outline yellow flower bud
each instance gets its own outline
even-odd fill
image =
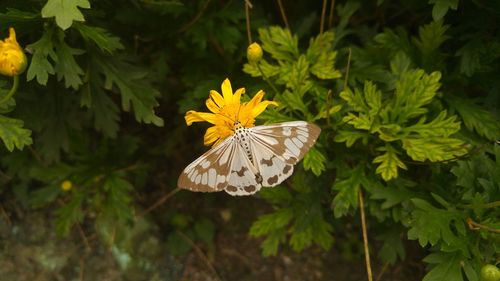
[[[68,180],[66,180],[62,182],[61,185],[61,189],[65,191],[69,191],[72,187],[72,182]]]
[[[247,51],[247,58],[250,64],[256,63],[261,60],[263,55],[263,51],[260,45],[259,44],[255,42],[248,46]]]
[[[0,74],[7,76],[16,76],[22,73],[26,69],[27,63],[27,58],[22,49],[16,40],[16,36],[14,28],[9,28],[9,37],[4,40],[0,40]]]

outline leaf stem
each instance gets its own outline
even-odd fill
[[[140,216],[143,216],[155,209],[164,203],[169,199],[175,194],[182,189],[178,188],[180,187],[176,187],[176,188],[172,190],[163,196],[159,199],[152,205],[145,210]]]
[[[495,233],[500,234],[500,229],[496,229],[482,224],[480,224],[474,221],[470,218],[468,218],[467,217],[466,222],[471,230],[480,230],[482,229],[491,232]]]
[[[363,195],[361,190],[360,188],[358,195],[359,200],[360,210],[362,229],[364,248],[366,266],[368,281],[373,281],[372,270],[371,266],[369,249],[367,232],[364,208],[364,204]]]
[[[15,75],[17,76],[13,76],[13,82],[12,86],[10,90],[7,94],[7,95],[3,97],[0,101],[0,105],[8,101],[17,91],[19,84],[19,76]]]
[[[499,201],[489,202],[490,203],[477,204],[473,204],[459,205],[459,207],[470,209],[484,209],[491,208],[500,207],[500,199]]]
[[[271,82],[265,74],[260,66],[259,62],[258,64],[257,62],[257,67],[263,78],[270,87],[274,90],[276,94],[279,94],[279,92],[272,82]]]

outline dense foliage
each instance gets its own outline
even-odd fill
[[[285,28],[276,2],[254,1],[250,14],[251,36],[264,49],[264,58],[257,63],[246,62],[247,32],[244,1],[186,1],[168,0],[136,1],[43,0],[7,1],[0,2],[0,31],[4,39],[10,26],[15,28],[18,42],[24,46],[29,60],[26,72],[20,75],[19,90],[0,104],[0,137],[3,141],[1,165],[1,202],[12,200],[29,209],[53,208],[58,232],[66,235],[78,224],[89,221],[105,243],[116,243],[115,234],[135,222],[160,194],[173,190],[180,170],[203,151],[202,126],[186,127],[183,116],[188,109],[201,109],[210,89],[216,89],[227,76],[236,88],[247,87],[247,101],[260,89],[266,90],[266,97],[281,105],[262,114],[261,123],[303,119],[317,124],[323,129],[319,140],[296,169],[295,174],[280,187],[265,189],[247,200],[266,200],[275,210],[256,219],[248,235],[263,238],[262,254],[276,256],[281,245],[299,251],[316,244],[328,252],[346,220],[357,219],[361,206],[366,209],[372,251],[382,262],[395,263],[406,258],[406,240],[416,240],[428,255],[422,260],[429,265],[424,280],[481,280],[500,263],[500,121],[500,3],[493,1],[432,0],[426,1],[336,1],[333,14],[322,15],[322,3],[299,1],[284,3],[289,29]],[[191,209],[178,210],[167,202],[162,207],[166,215],[161,216],[173,229],[164,241],[171,251],[182,255],[189,249],[177,228],[196,241],[210,244],[216,230],[212,221]],[[6,96],[14,79],[5,76],[0,79],[1,95]],[[212,195],[183,194],[187,203],[192,198]]]

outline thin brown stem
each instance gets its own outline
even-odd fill
[[[277,0],[279,6],[280,12],[284,22],[286,29],[290,30],[290,29],[286,15],[283,5],[281,0]]]
[[[198,21],[201,17],[208,6],[210,1],[211,0],[206,0],[202,7],[192,20],[183,26],[178,30],[178,33],[181,33],[187,30],[188,29]]]
[[[350,65],[352,53],[352,51],[350,47],[348,50],[348,60],[346,70],[346,74],[344,82],[343,89],[344,91],[347,87],[348,81],[348,77],[350,69]]]
[[[368,241],[368,237],[367,233],[365,216],[364,207],[364,202],[363,195],[361,190],[359,190],[358,196],[359,198],[359,202],[361,218],[362,229],[364,248],[365,260],[367,273],[368,281],[373,281],[372,271],[370,257]]]
[[[474,221],[470,218],[467,218],[466,222],[471,230],[484,230],[495,233],[500,234],[500,229],[493,228],[482,224],[480,224]]]
[[[91,250],[91,248],[87,238],[80,224],[80,223],[77,222],[76,224],[80,235],[84,243],[87,250]]]
[[[320,25],[320,34],[322,34],[324,29],[324,24],[326,15],[326,11],[327,3],[328,0],[323,0],[322,10],[321,14]]]
[[[159,199],[152,205],[143,212],[140,216],[143,216],[155,209],[159,207],[159,206],[163,204],[175,194],[179,191],[182,190],[178,187],[177,187],[163,196]]]
[[[335,0],[332,0],[331,2],[329,14],[328,28],[331,29],[333,26],[334,12]]]
[[[252,5],[249,0],[245,0],[245,10],[246,22],[246,26],[248,42],[249,46],[253,42],[252,40],[250,22],[250,13],[249,11],[251,7],[252,9]]]
[[[377,276],[376,281],[380,281],[383,275],[388,267],[389,263],[386,262],[383,266],[381,271],[380,272]]]
[[[195,251],[199,257],[199,258],[203,260],[209,269],[215,276],[218,280],[222,280],[213,266],[201,249],[186,235],[182,232],[178,230],[175,232],[190,245]]]

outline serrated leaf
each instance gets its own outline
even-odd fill
[[[427,112],[427,109],[422,107],[431,102],[435,96],[440,86],[439,79],[440,81],[441,76],[440,72],[433,72],[430,74],[426,74],[423,70],[419,69],[418,70],[410,71],[402,74],[400,78],[396,83],[396,99],[393,105],[392,115],[394,115],[393,120],[397,123],[402,123],[411,118],[414,118]]]
[[[380,163],[376,170],[376,174],[380,174],[385,181],[388,181],[394,178],[398,178],[398,167],[402,169],[407,169],[406,165],[401,161],[397,155],[397,151],[388,143],[386,143],[385,147],[378,148],[377,150],[381,151],[385,151],[385,153],[376,157],[373,161],[373,163]]]
[[[133,217],[132,209],[130,203],[132,200],[130,193],[133,189],[133,187],[129,182],[122,178],[115,175],[109,175],[104,181],[102,188],[105,192],[104,197],[105,195],[103,206],[102,206],[104,215],[111,219],[121,220],[124,221],[131,220]]]
[[[276,186],[278,187],[262,189],[259,193],[260,196],[267,201],[272,204],[276,205],[280,204],[281,205],[285,205],[291,202],[292,198],[292,196],[288,189],[282,186]]]
[[[432,11],[432,16],[435,21],[438,21],[442,19],[450,9],[455,10],[457,9],[458,5],[458,0],[429,0],[429,4],[434,4]]]
[[[89,42],[90,41],[94,43],[103,51],[107,52],[111,54],[118,50],[124,49],[124,45],[120,42],[120,38],[110,34],[107,30],[100,27],[95,27],[84,24],[77,23],[79,24],[75,24],[75,27],[80,33],[85,40]]]
[[[57,216],[56,223],[56,227],[57,233],[64,236],[68,234],[72,226],[76,223],[82,221],[83,217],[83,213],[81,207],[82,202],[83,198],[83,194],[79,193],[74,193],[69,202],[67,203],[56,211]]]
[[[286,233],[284,229],[279,229],[268,234],[266,238],[262,243],[261,245],[262,251],[262,255],[266,257],[276,255],[278,251],[278,248],[281,242],[285,241],[286,235]]]
[[[427,256],[424,260],[425,262],[436,265],[424,276],[423,281],[442,281],[444,280],[463,281],[463,278],[461,270],[461,262],[462,256],[458,253],[434,253]]]
[[[443,25],[443,21],[435,21],[423,26],[419,28],[419,38],[413,40],[418,49],[423,53],[424,57],[429,55],[440,47],[442,43],[448,39],[449,37],[445,35],[445,34],[449,27],[448,25]],[[447,1],[445,0],[436,0],[439,1]],[[450,0],[455,1],[457,0]]]
[[[395,264],[398,259],[404,260],[406,253],[402,240],[400,228],[394,227],[385,230],[382,234],[377,237],[378,239],[384,241],[378,255],[382,260],[391,264]]]
[[[290,92],[289,90],[285,90],[281,97],[278,100],[279,103],[285,105],[285,107],[291,109],[295,111],[299,111],[304,114],[308,112],[307,108],[304,102],[300,96],[299,94]]]
[[[325,166],[326,158],[321,152],[314,147],[312,147],[309,151],[304,157],[303,161],[303,165],[305,170],[310,170],[317,176],[321,175],[321,173],[325,170]]]
[[[287,29],[275,26],[272,27],[259,29],[260,40],[262,41],[262,47],[266,52],[270,53],[272,57],[278,60],[283,60],[291,62],[295,61],[299,55],[298,42],[298,38],[292,35],[290,31]]]
[[[52,42],[52,37],[53,33],[50,29],[44,32],[42,37],[36,42],[27,46],[27,49],[31,50],[33,54],[29,67],[27,71],[27,80],[29,81],[36,77],[37,82],[42,85],[46,85],[48,80],[48,74],[55,74],[54,68],[52,64],[49,60],[49,56],[53,61],[57,61],[57,56],[54,50],[54,46]]]
[[[424,161],[428,160],[432,162],[444,161],[452,159],[459,156],[465,155],[468,151],[463,141],[455,138],[436,137],[416,138],[409,137],[402,139],[403,147],[411,158],[416,161]]]
[[[41,12],[43,18],[49,18],[54,17],[57,24],[61,29],[65,30],[71,26],[74,21],[83,21],[85,20],[83,15],[80,11],[78,7],[88,9],[90,8],[90,2],[87,0],[48,0],[42,9]]]
[[[311,63],[310,71],[312,74],[321,79],[333,79],[341,77],[341,73],[333,67],[336,59],[337,52],[332,50],[334,37],[334,32],[325,32],[316,37],[313,41],[312,39],[306,54],[306,59]]]
[[[251,236],[258,237],[267,234],[284,227],[290,222],[293,217],[293,210],[290,208],[282,208],[275,212],[260,216],[252,225],[249,233]]]
[[[144,80],[147,73],[129,64],[119,60],[111,58],[108,58],[103,60],[95,60],[95,64],[105,76],[105,89],[112,90],[114,85],[119,89],[122,99],[122,108],[126,111],[130,111],[132,106],[133,106],[135,118],[139,122],[143,122],[147,124],[152,123],[157,126],[163,126],[163,120],[155,114],[154,109],[158,104],[156,98],[160,93]]]
[[[491,113],[482,107],[475,104],[469,100],[451,96],[446,99],[450,103],[451,107],[455,109],[461,117],[467,129],[476,131],[479,135],[484,137],[489,140],[494,141],[500,139],[500,123],[496,117]]]
[[[416,194],[410,191],[407,187],[414,186],[415,183],[401,179],[396,179],[388,186],[374,185],[371,190],[371,199],[379,199],[384,201],[381,205],[381,209],[389,209],[395,206],[403,203],[408,201],[416,196]]]
[[[59,32],[58,35],[59,40],[55,41],[54,44],[58,60],[56,61],[54,69],[57,75],[58,81],[64,79],[66,89],[67,88],[72,87],[76,91],[83,82],[81,77],[84,73],[81,68],[75,60],[74,56],[83,54],[86,51],[69,47],[64,41],[65,36],[63,32]]]
[[[339,142],[345,142],[347,147],[351,147],[358,139],[362,139],[363,142],[367,141],[368,137],[370,136],[369,134],[364,132],[354,131],[340,130],[334,138],[334,141]]]
[[[365,177],[363,168],[360,164],[350,172],[350,176],[348,178],[340,180],[334,183],[333,188],[334,190],[338,191],[333,200],[332,205],[335,217],[338,218],[344,216],[348,212],[350,208],[357,209],[358,205],[358,193],[361,186],[365,184]]]
[[[447,137],[459,131],[460,129],[460,122],[456,122],[456,116],[454,115],[447,117],[447,113],[445,109],[439,113],[437,117],[431,121],[426,124],[426,118],[422,117],[416,124],[409,126],[402,130],[406,133],[415,133],[423,137],[431,137],[436,136]]]
[[[440,241],[444,242],[443,245],[454,250],[461,250],[465,253],[467,253],[467,243],[463,241],[465,233],[464,219],[464,214],[457,211],[439,209],[433,206],[424,200],[415,198],[410,201],[417,207],[412,213],[412,218],[410,224],[410,228],[408,232],[408,239],[413,240],[418,240],[420,245],[424,247],[428,244],[435,245]]]
[[[10,118],[0,115],[0,137],[8,150],[12,152],[16,148],[22,150],[25,145],[32,145],[31,130],[23,128],[24,124],[22,120]]]
[[[275,76],[279,74],[280,74],[280,67],[275,65],[273,65],[268,62],[264,59],[263,59],[256,64],[252,64],[248,63],[244,64],[243,69],[244,72],[251,75],[253,77],[260,77],[264,75],[267,78]]]

